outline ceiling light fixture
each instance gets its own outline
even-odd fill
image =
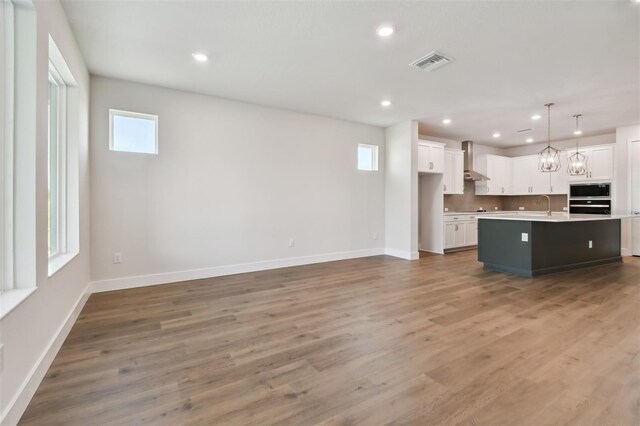
[[[579,152],[579,137],[576,138],[576,149],[575,153],[568,157],[568,166],[567,171],[569,175],[574,176],[586,175],[587,171],[587,163],[588,159],[587,156]],[[579,118],[583,114],[577,114],[573,116],[576,120],[576,129],[580,128],[579,127]],[[575,132],[573,133],[578,135],[582,132],[578,133]]]
[[[576,118],[576,125],[575,129],[573,133],[575,135],[581,135],[582,133],[582,131],[579,126],[578,117],[579,117],[582,115],[580,114],[572,116],[575,118]]]
[[[383,107],[387,107],[391,106],[391,101],[387,100],[382,100],[380,103],[381,106]]]
[[[192,55],[193,58],[198,62],[199,62],[203,63],[208,61],[208,57],[206,54],[198,52],[194,52]]]
[[[530,143],[534,142],[534,139],[533,138],[530,138],[526,139],[527,144],[528,143]]]
[[[395,28],[393,26],[389,25],[382,25],[376,30],[377,34],[381,37],[385,37],[385,38],[390,36],[395,32]]]
[[[499,138],[501,135],[501,134],[496,132],[495,134],[494,132],[492,136],[495,138]]]
[[[541,117],[541,115],[535,114],[537,115],[533,115],[531,118],[531,119],[536,120],[540,119]]]
[[[550,113],[551,107],[555,103],[548,103],[544,105],[547,107],[548,117],[548,146],[538,153],[539,159],[538,167],[541,172],[556,172],[561,168],[560,159],[560,151],[550,146],[551,136],[551,122]]]
[[[451,119],[443,119],[442,123],[446,125],[451,123]]]

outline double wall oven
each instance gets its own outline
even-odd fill
[[[605,182],[603,183],[576,183],[570,185],[569,210],[570,213],[588,214],[611,214],[612,205],[611,204],[611,182]]]

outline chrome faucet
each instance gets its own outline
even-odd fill
[[[540,195],[536,202],[536,204],[538,203],[540,198],[543,197],[544,197],[547,199],[548,205],[547,216],[551,216],[551,204],[550,197],[547,195],[543,195],[545,194],[541,195]]]

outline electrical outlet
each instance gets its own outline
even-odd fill
[[[378,234],[376,231],[373,235],[373,240],[377,240],[378,238]]]
[[[499,209],[498,206],[495,206],[494,209],[496,211],[500,210]]]
[[[521,237],[522,242],[528,242],[528,233],[523,233],[522,232]]]
[[[446,206],[444,209],[445,212],[448,212],[449,210]]]
[[[1,344],[0,347],[0,372],[4,371],[3,370],[4,364],[4,344]]]
[[[518,208],[520,211],[524,211],[525,209],[525,208],[521,206]]]
[[[590,249],[593,248],[593,242],[594,241],[590,240],[589,239],[588,246]]]
[[[117,252],[113,254],[113,263],[116,264],[120,264],[122,261],[122,253],[118,252]]]
[[[567,207],[563,207],[562,209],[563,211],[567,211],[569,209]]]
[[[290,239],[289,242],[289,247],[295,247],[295,241],[294,239]]]

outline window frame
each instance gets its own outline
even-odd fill
[[[48,254],[49,263],[55,263],[56,258],[67,254],[67,148],[67,90],[68,86],[53,63],[49,61],[49,80],[53,79],[58,88],[56,110],[56,118],[57,124],[56,128],[55,155],[52,155],[51,132],[49,128],[48,153],[48,212],[51,212],[51,191],[54,187],[56,192],[55,221],[55,234],[56,250],[51,252],[51,229],[53,225],[49,215]],[[51,185],[52,177],[52,163],[55,159],[55,185]],[[49,121],[52,114],[49,110]]]
[[[14,90],[15,63],[13,59],[15,52],[15,14],[13,1],[3,2],[2,9],[2,20],[4,29],[1,36],[4,47],[4,67],[0,71],[1,75],[0,82],[3,101],[0,114],[0,132],[3,136],[0,152],[1,171],[0,176],[0,200],[2,204],[0,211],[0,242],[1,246],[0,261],[0,292],[11,290],[15,288],[14,269],[14,234],[13,230],[14,210],[14,146],[15,142],[14,129],[14,111],[15,107]]]
[[[374,172],[379,170],[379,149],[378,145],[358,143],[357,150],[357,167],[358,171],[363,171]],[[360,149],[362,148],[371,149],[371,168],[360,168]]]
[[[158,155],[159,151],[158,140],[158,126],[159,117],[158,115],[122,110],[110,108],[109,111],[109,150],[115,152],[119,152],[133,154],[154,155]],[[129,151],[119,150],[114,148],[114,116],[151,120],[154,120],[154,152],[147,152]]]

